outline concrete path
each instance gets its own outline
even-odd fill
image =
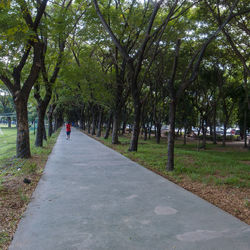
[[[176,185],[137,164],[73,128],[71,140],[67,141],[63,130],[60,135],[52,153],[47,163],[45,171],[34,194],[33,199],[19,225],[10,249],[17,250],[151,250],[250,250],[250,226]]]

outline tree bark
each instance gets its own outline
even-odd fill
[[[92,126],[91,135],[95,135],[96,133],[95,134],[96,120],[96,116],[94,108],[94,104],[92,107]]]
[[[118,112],[120,111],[116,110],[113,117],[113,122],[112,137],[112,144],[119,144],[118,136],[118,132],[120,125],[120,121]]]
[[[63,116],[61,112],[58,112],[55,116],[55,131],[59,129],[63,124]]]
[[[45,120],[44,123],[44,127],[43,125],[44,129],[43,134],[43,138],[46,142],[47,140],[47,135],[46,131]]]
[[[213,144],[217,144],[216,131],[216,103],[214,103],[213,112]]]
[[[124,135],[126,132],[126,121],[123,121],[122,131],[122,135]]]
[[[160,144],[161,134],[161,127],[162,127],[161,123],[156,123],[156,140],[157,144]]]
[[[244,148],[247,148],[248,147],[247,142],[247,132],[246,134],[247,126],[247,107],[244,112],[244,123],[243,128],[244,132],[243,130],[244,134]]]
[[[49,124],[48,131],[48,135],[50,138],[53,132],[53,113],[56,106],[56,104],[51,104],[49,107],[49,109],[47,113],[48,121],[48,126]]]
[[[100,108],[99,113],[98,124],[98,128],[97,137],[101,137],[102,125],[102,120],[103,112]]]
[[[28,117],[27,104],[27,100],[20,96],[14,100],[15,105],[16,109],[17,125],[17,131],[16,150],[16,154],[18,158],[30,158],[31,156],[30,148],[29,133]]]
[[[8,128],[11,128],[11,117],[7,117],[8,123]]]
[[[80,122],[80,127],[79,125],[80,129],[85,130],[86,129],[85,126],[85,116],[84,109],[85,109],[84,105],[81,105],[80,112],[80,120],[79,118]]]
[[[88,120],[88,126],[87,124],[88,130],[88,134],[92,133],[91,132],[91,129],[90,120]]]
[[[174,145],[175,127],[175,122],[176,108],[176,104],[174,100],[173,99],[169,105],[169,123],[170,125],[168,137],[168,152],[167,167],[167,171],[173,171],[174,169]]]
[[[147,127],[144,123],[143,127],[144,135],[144,141],[148,140],[147,139],[147,133],[148,135],[147,131]]]
[[[202,142],[202,148],[205,149],[206,149],[206,129],[207,131],[205,123],[206,120],[204,118],[202,121],[202,132],[203,134],[202,139],[203,137]]]
[[[133,131],[132,136],[130,144],[129,151],[137,151],[138,146],[138,142],[140,130],[140,126],[141,110],[141,104],[139,102],[134,105],[135,112],[134,110],[134,114]]]
[[[108,139],[110,131],[112,120],[112,115],[113,117],[112,113],[111,111],[108,119],[108,122],[106,127],[106,131],[105,134],[104,139]]]
[[[36,147],[41,147],[43,146],[44,130],[44,120],[46,109],[47,108],[43,106],[45,105],[38,105],[37,110],[38,119],[37,126],[37,130],[35,144]]]

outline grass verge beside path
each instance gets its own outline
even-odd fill
[[[172,172],[166,172],[167,152],[167,140],[163,138],[160,144],[156,143],[154,138],[146,141],[139,139],[138,152],[129,152],[128,149],[130,141],[130,137],[122,135],[119,139],[121,143],[117,145],[111,144],[111,138],[106,140],[102,137],[98,138],[91,136],[95,139],[110,147],[143,166],[172,181],[231,214],[250,225],[250,151],[238,146],[229,146],[223,147],[219,145],[208,144],[206,150],[197,151],[197,141],[189,142],[184,146],[182,141],[176,141],[175,152],[175,170]]]
[[[52,150],[60,131],[59,129],[47,142],[44,143],[44,147],[40,148],[35,148],[34,143],[35,137],[31,132],[30,136],[32,157],[31,159],[18,159],[14,157],[15,153],[16,132],[15,128],[7,129],[9,128],[2,128],[3,134],[0,134],[0,249],[7,250],[16,229],[18,223],[30,200],[32,194],[35,189],[44,169],[48,157]],[[25,177],[32,182],[26,185],[23,181]]]

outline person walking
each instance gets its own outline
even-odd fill
[[[66,124],[66,139],[69,140],[70,138],[71,129],[71,125],[68,121]]]

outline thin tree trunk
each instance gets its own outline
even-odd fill
[[[161,123],[156,123],[156,140],[157,144],[160,144],[161,134],[161,125],[162,127]]]
[[[122,135],[124,135],[126,132],[126,121],[123,121],[122,131]]]
[[[27,100],[23,99],[19,96],[15,102],[16,111],[17,125],[17,131],[16,150],[16,154],[18,158],[30,158],[31,156],[30,148],[29,133],[28,117],[27,104]]]
[[[108,122],[106,127],[106,131],[105,134],[104,139],[108,139],[110,131],[112,120],[112,116],[113,116],[111,111],[109,117]]]
[[[60,112],[56,115],[55,130],[58,130],[63,124],[63,116],[61,112]]]
[[[247,132],[246,134],[247,126],[247,107],[244,112],[244,124],[243,128],[244,132],[243,130],[244,134],[244,148],[245,148],[249,147],[247,145]]]
[[[55,104],[51,104],[49,107],[49,109],[47,113],[48,121],[48,127],[49,125],[48,130],[48,135],[50,138],[53,132],[53,113],[56,106]]]
[[[43,138],[46,142],[47,140],[47,136],[46,129],[45,122],[44,120],[44,125]]]
[[[8,128],[11,128],[11,117],[7,117],[8,123]]]
[[[118,112],[120,111],[116,110],[113,117],[113,122],[112,137],[112,144],[119,144],[118,136],[118,132],[120,125],[119,115]]]
[[[217,139],[216,136],[217,138],[216,133],[216,103],[214,104],[213,115],[213,144],[217,144]]]
[[[99,111],[98,126],[98,128],[97,137],[101,137],[102,125],[102,120],[103,112],[101,108]]]
[[[140,126],[141,110],[141,105],[138,100],[136,104],[135,102],[135,108],[134,106],[135,111],[134,112],[134,116],[133,131],[131,140],[130,144],[129,151],[137,151],[138,147],[138,142],[140,130]]]
[[[44,105],[40,104],[42,105],[38,105],[37,109],[38,121],[37,126],[37,130],[35,144],[36,147],[42,147],[43,145],[44,128],[44,119],[46,110],[44,106]]]
[[[205,123],[205,120],[203,120],[202,123],[202,132],[203,134],[202,139],[203,137],[202,142],[202,148],[205,149],[206,149],[206,127],[204,123]]]
[[[87,124],[88,128],[88,134],[92,133],[91,132],[91,127],[90,122],[91,122],[89,118],[88,122],[88,126]]]
[[[144,137],[144,141],[148,140],[147,139],[147,128],[145,124],[143,125]]]
[[[174,145],[175,127],[175,121],[176,109],[176,105],[173,99],[172,101],[169,105],[169,123],[170,125],[168,137],[168,152],[167,167],[167,171],[173,171],[174,169]]]
[[[91,114],[92,112],[92,126],[91,135],[95,135],[96,120],[96,116],[95,112],[94,108],[95,110],[95,105],[92,105]]]

